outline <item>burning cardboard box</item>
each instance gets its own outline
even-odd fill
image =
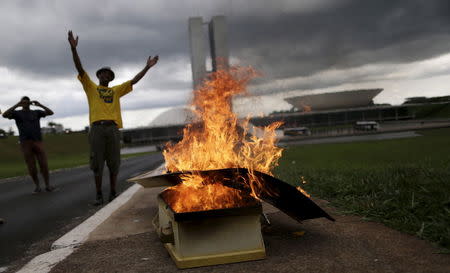
[[[251,190],[245,183],[250,174],[247,169],[238,168],[203,171],[171,173],[157,176],[151,173],[129,179],[145,187],[168,186],[168,190],[162,192],[158,197],[159,212],[154,222],[155,229],[178,268],[186,268],[262,259],[265,258],[265,249],[261,231],[260,219],[262,212],[260,200],[271,204],[298,221],[322,217],[334,221],[334,219],[313,202],[310,198],[294,187],[271,176],[258,172],[254,174],[260,179],[267,190],[259,191],[258,200],[250,196]],[[240,201],[231,206],[218,203],[216,207],[201,208],[200,206],[188,211],[174,209],[173,198],[177,197],[170,187],[182,186],[182,176],[195,174],[204,177],[213,177],[216,182],[240,193],[241,197]]]
[[[275,131],[282,123],[275,123],[263,128],[261,136],[248,135],[248,119],[240,121],[232,111],[231,102],[232,96],[245,93],[247,82],[257,74],[250,68],[239,68],[233,67],[228,70],[219,70],[212,73],[199,89],[195,90],[192,108],[197,119],[183,129],[183,138],[179,143],[167,145],[164,151],[166,174],[158,176],[146,174],[130,179],[145,187],[168,186],[158,197],[159,212],[154,224],[158,234],[178,267],[183,268],[260,259],[265,258],[265,250],[261,232],[260,216],[262,212],[261,200],[271,204],[298,221],[321,217],[335,220],[308,198],[300,187],[296,188],[273,177],[271,173],[282,153],[282,149],[276,146],[276,136]]]

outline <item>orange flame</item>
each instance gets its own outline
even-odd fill
[[[256,177],[252,175],[253,170],[269,174],[276,165],[282,153],[282,149],[276,146],[276,135],[275,130],[283,123],[277,122],[262,128],[263,134],[259,137],[253,135],[249,137],[249,119],[240,122],[232,110],[231,100],[234,95],[245,94],[247,83],[254,77],[258,75],[251,67],[232,67],[227,70],[221,69],[211,74],[198,89],[194,91],[193,110],[196,120],[184,128],[182,140],[175,144],[168,144],[163,152],[166,164],[166,170],[170,172],[200,170],[209,170],[227,168],[248,168],[250,181],[245,181],[252,191],[251,195],[255,201],[258,191],[265,190]],[[176,212],[235,207],[250,203],[248,197],[238,190],[227,187],[208,178],[195,173],[191,175],[183,175],[181,184],[170,188],[163,192],[163,197]]]

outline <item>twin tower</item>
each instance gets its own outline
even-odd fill
[[[191,63],[193,79],[193,88],[195,89],[204,79],[208,72],[206,69],[207,53],[206,49],[208,46],[207,40],[204,36],[209,36],[209,43],[210,55],[212,62],[212,71],[216,71],[219,65],[226,69],[229,64],[229,53],[227,40],[226,21],[225,16],[213,16],[210,22],[203,22],[202,17],[195,17],[189,18],[189,37],[190,43]]]

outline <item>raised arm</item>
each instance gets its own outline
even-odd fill
[[[4,118],[12,118],[12,114],[15,109],[21,106],[22,106],[22,101],[20,101],[13,106],[6,110],[2,115]]]
[[[38,102],[39,101],[34,100],[36,101],[32,101],[31,103],[36,106],[41,107],[43,109],[44,109],[46,116],[51,115],[55,114],[54,113],[52,110]]]
[[[73,58],[74,63],[79,75],[81,76],[85,75],[83,74],[85,73],[83,68],[79,57],[76,49],[78,42],[78,35],[75,39],[72,32],[71,29],[68,33],[68,40],[71,47]]]
[[[147,61],[146,65],[143,70],[138,73],[131,81],[132,86],[133,85],[137,83],[147,72],[148,70],[158,62],[159,57],[157,56],[156,55],[153,59],[150,55]]]

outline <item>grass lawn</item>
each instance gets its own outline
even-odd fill
[[[82,133],[72,133],[74,134],[60,135],[44,135],[44,143],[48,158],[48,163],[51,170],[63,168],[68,168],[88,164],[89,150],[87,135]],[[27,174],[27,170],[23,158],[18,141],[18,136],[0,139],[0,179],[3,178],[18,176]],[[121,156],[125,158],[142,154],[133,154]],[[141,153],[145,155],[149,153]]]
[[[275,171],[275,175],[283,180],[296,185],[301,181],[301,175],[308,182],[301,186],[315,197],[327,199],[342,212],[361,215],[366,219],[381,222],[388,226],[426,239],[435,242],[450,251],[450,129],[437,129],[418,132],[424,136],[406,139],[336,144],[325,144],[298,146],[291,146],[284,151],[280,164]]]

